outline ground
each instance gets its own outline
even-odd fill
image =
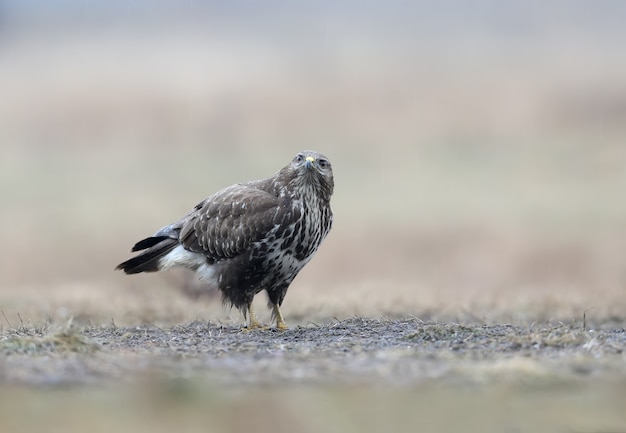
[[[238,325],[198,321],[163,328],[151,325],[120,327],[112,325],[88,326],[21,326],[2,332],[0,376],[4,385],[0,397],[5,403],[0,411],[4,424],[19,432],[54,424],[52,431],[64,431],[97,422],[100,427],[109,429],[133,426],[140,431],[167,431],[171,423],[182,423],[199,430],[203,423],[232,431],[243,431],[255,423],[263,431],[379,431],[384,428],[398,431],[419,425],[433,425],[447,431],[624,431],[626,417],[621,409],[626,390],[625,322],[585,323],[538,323],[527,326],[422,321],[414,317],[401,319],[357,318],[294,327],[287,331],[244,331]],[[240,419],[242,410],[258,421]],[[41,411],[36,419],[27,417],[33,411]],[[107,413],[116,413],[116,419],[108,419]]]

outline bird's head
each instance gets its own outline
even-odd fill
[[[289,189],[295,191],[299,191],[303,196],[311,192],[324,200],[329,201],[334,189],[334,181],[331,163],[327,157],[315,151],[306,150],[297,154],[293,159],[290,164],[283,168],[278,174],[284,183],[289,185]]]

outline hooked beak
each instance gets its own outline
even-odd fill
[[[304,164],[307,169],[311,168],[312,167],[314,162],[315,162],[315,158],[314,158],[311,156],[307,156]]]

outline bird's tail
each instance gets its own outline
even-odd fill
[[[144,272],[154,272],[159,270],[159,263],[160,259],[169,253],[179,244],[178,240],[170,237],[162,236],[154,236],[141,240],[135,244],[131,251],[142,251],[140,254],[118,265],[115,269],[123,270],[127,274],[134,274]]]

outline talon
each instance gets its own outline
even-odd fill
[[[258,324],[257,324],[253,326],[249,326],[249,325],[242,328],[241,329],[242,332],[263,331],[267,330],[270,328],[269,327],[264,325]]]
[[[268,329],[268,327],[261,324],[257,319],[256,314],[251,304],[248,305],[248,310],[249,322],[247,326],[241,329],[243,330],[241,331],[264,330]]]

